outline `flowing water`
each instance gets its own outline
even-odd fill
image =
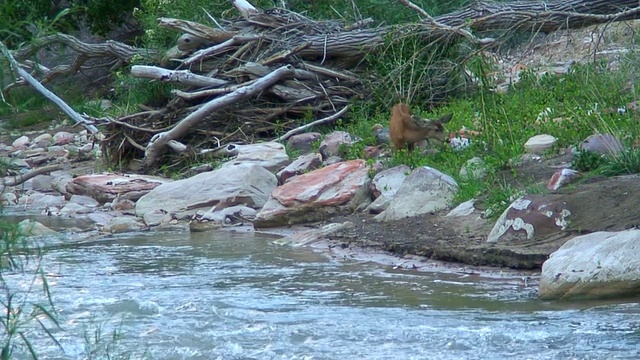
[[[272,238],[245,233],[206,232],[202,233],[137,234],[53,247],[46,252],[44,265],[62,329],[52,331],[62,349],[36,328],[28,334],[41,358],[54,359],[112,358],[185,359],[636,359],[640,358],[640,304],[635,302],[563,303],[537,301],[535,286],[526,286],[520,277],[497,273],[487,276],[465,271],[440,271],[406,268],[333,256],[306,248],[283,247],[272,244]],[[20,283],[23,275],[7,275],[8,282]],[[17,352],[15,358],[27,358],[26,354]]]

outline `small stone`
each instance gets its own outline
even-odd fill
[[[532,137],[525,143],[524,147],[527,152],[540,155],[549,150],[554,146],[557,140],[556,138],[550,135],[537,135]]]
[[[579,175],[578,171],[566,168],[557,171],[553,174],[546,187],[550,190],[556,190],[577,178]]]
[[[303,153],[307,153],[312,150],[314,144],[321,136],[321,134],[317,132],[312,132],[308,133],[300,134],[291,136],[287,141],[287,145],[290,149],[300,151]]]
[[[74,140],[74,135],[68,132],[66,132],[60,131],[62,132],[57,132],[53,137],[53,144],[56,145],[64,145],[72,143]]]
[[[30,142],[30,140],[28,136],[22,136],[13,141],[12,146],[17,149],[26,149]]]

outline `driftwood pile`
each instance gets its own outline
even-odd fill
[[[542,32],[636,18],[640,13],[637,0],[614,0],[519,1],[511,3],[476,2],[468,8],[435,18],[408,0],[398,0],[415,12],[423,20],[410,24],[373,27],[373,20],[367,19],[351,24],[334,21],[317,21],[283,8],[260,10],[244,0],[230,0],[241,16],[234,20],[211,19],[211,26],[178,19],[159,18],[159,25],[183,33],[176,48],[165,56],[159,66],[132,66],[131,75],[175,84],[171,100],[160,109],[153,108],[118,118],[91,119],[105,134],[102,144],[107,159],[111,164],[139,158],[149,171],[162,163],[176,163],[175,155],[225,154],[226,145],[235,142],[252,142],[258,139],[282,140],[313,125],[333,122],[348,112],[350,100],[368,97],[369,83],[377,81],[376,74],[362,74],[362,65],[367,56],[382,51],[395,41],[411,36],[421,42],[422,50],[444,44],[463,44],[462,59],[486,47],[495,46],[512,32],[520,30]],[[113,69],[131,63],[134,57],[146,57],[147,51],[111,41],[101,44],[86,44],[66,35],[58,34],[14,52],[19,63],[14,68],[16,75],[26,80],[24,67],[44,74],[41,83],[64,72],[77,72],[87,58],[99,57],[111,58]],[[26,61],[30,54],[52,42],[63,44],[80,53],[73,63],[65,68],[42,69]],[[444,73],[463,64],[449,61]],[[390,89],[389,102],[408,94],[396,94]],[[398,58],[399,65],[411,61]]]

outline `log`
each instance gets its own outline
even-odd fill
[[[197,87],[219,87],[228,84],[227,81],[206,76],[194,74],[188,70],[170,70],[153,66],[133,65],[130,74],[135,77],[153,79],[162,81],[179,83]]]
[[[252,96],[263,91],[276,83],[283,78],[292,76],[295,72],[293,66],[287,65],[275,70],[270,74],[260,79],[251,85],[238,89],[233,92],[217,98],[205,104],[200,108],[189,115],[178,123],[174,128],[169,131],[154,135],[146,148],[143,164],[147,169],[156,164],[160,157],[166,150],[167,144],[171,141],[181,137],[194,127],[201,121],[212,113],[247,97]]]

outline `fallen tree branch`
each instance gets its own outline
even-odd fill
[[[188,70],[170,70],[152,66],[134,65],[131,69],[130,74],[135,77],[153,79],[168,82],[172,82],[184,84],[191,86],[202,87],[219,87],[228,83],[227,81],[201,75],[195,74]]]
[[[330,116],[312,122],[289,131],[283,135],[273,140],[279,142],[285,140],[292,136],[308,129],[315,126],[332,122],[343,116],[349,109],[349,104],[342,109],[338,112]]]
[[[202,39],[208,40],[215,43],[220,43],[230,39],[237,33],[212,28],[192,21],[162,17],[157,19],[157,23],[161,27],[178,30]]]
[[[205,104],[200,108],[189,115],[175,126],[172,130],[154,135],[147,146],[145,151],[144,166],[148,168],[156,164],[160,157],[166,150],[167,145],[169,141],[174,140],[182,136],[213,112],[231,104],[241,99],[251,96],[260,92],[273,85],[283,78],[291,76],[296,72],[291,65],[286,65],[275,70],[270,74],[260,79],[251,85],[238,89],[231,93],[224,95]]]
[[[0,192],[3,192],[6,186],[15,186],[21,184],[30,179],[36,176],[54,171],[61,170],[64,168],[61,164],[54,164],[56,165],[51,165],[34,169],[24,174],[18,176],[12,177],[4,177],[1,181],[0,188]]]
[[[45,97],[55,104],[74,121],[87,129],[90,133],[95,134],[99,132],[97,128],[86,120],[55,94],[44,87],[26,71],[20,66],[6,47],[3,42],[0,41],[0,49],[10,63],[10,66],[16,75],[16,76],[21,77]]]

